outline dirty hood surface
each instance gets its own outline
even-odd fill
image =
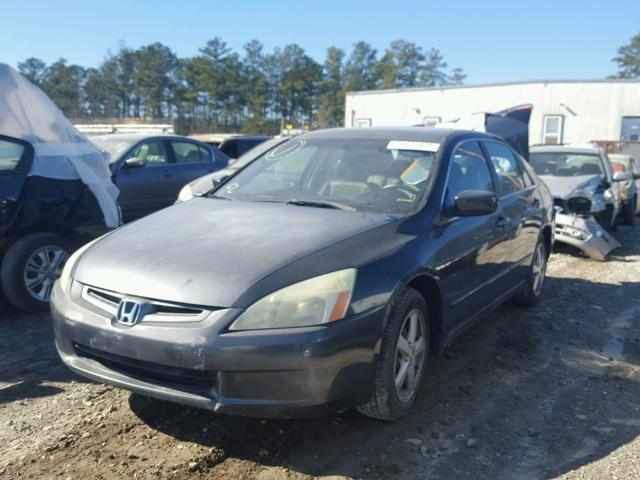
[[[245,307],[234,303],[240,295],[258,280],[293,261],[339,241],[396,219],[390,215],[315,208],[269,203],[254,203],[206,198],[199,198],[168,208],[118,229],[91,247],[80,259],[74,277],[76,281],[123,294],[180,303],[219,307]]]
[[[539,177],[547,186],[552,194],[555,198],[566,199],[572,196],[576,190],[582,190],[589,196],[595,193],[596,188],[602,183],[602,177],[599,175],[585,175],[565,177],[563,176],[539,175]]]

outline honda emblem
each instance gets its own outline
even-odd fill
[[[115,318],[118,323],[129,326],[135,325],[137,323],[142,319],[142,308],[141,304],[131,300],[122,299],[119,304],[116,313]]]

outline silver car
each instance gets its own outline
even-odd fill
[[[562,145],[550,145],[546,146],[535,146],[530,149],[530,161],[535,171],[549,188],[553,196],[556,209],[556,239],[582,250],[587,256],[602,261],[610,251],[620,245],[610,233],[615,227],[617,218],[621,210],[621,184],[629,179],[629,175],[623,172],[614,172],[612,165],[605,151],[597,145],[578,146]]]

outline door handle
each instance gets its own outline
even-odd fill
[[[534,208],[538,208],[540,205],[540,201],[539,199],[534,197],[532,201],[532,205]]]
[[[164,177],[167,178],[171,177],[173,176],[173,172],[169,171],[165,171],[164,173]]]
[[[509,219],[506,217],[501,215],[497,217],[496,222],[496,226],[499,228],[504,228],[507,226]]]

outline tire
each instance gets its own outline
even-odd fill
[[[594,215],[597,221],[606,231],[610,233],[616,230],[616,217],[614,213],[613,207],[611,205],[607,205],[605,210],[598,213]]]
[[[367,416],[380,420],[391,421],[399,418],[409,413],[415,401],[428,364],[430,341],[429,318],[426,304],[421,294],[415,290],[409,288],[404,290],[391,309],[382,339],[380,352],[375,361],[375,378],[372,396],[366,404],[357,407],[358,411]],[[414,339],[411,343],[411,327],[414,317],[416,323]],[[401,380],[399,389],[396,386],[396,374]],[[402,336],[404,347],[398,348]],[[412,355],[405,355],[408,349]],[[406,374],[402,376],[403,367]]]
[[[538,304],[544,291],[547,263],[549,256],[546,243],[541,236],[534,251],[532,262],[523,291],[514,298],[515,303],[522,306],[532,307]]]
[[[622,221],[624,225],[633,226],[635,225],[635,213],[634,209],[636,202],[635,197],[630,203],[624,204],[621,213]]]
[[[0,268],[0,279],[3,290],[8,300],[19,309],[28,312],[41,312],[49,310],[49,298],[53,283],[60,274],[65,262],[72,250],[70,242],[60,235],[47,233],[37,233],[28,235],[15,242],[7,251],[2,260],[2,264]],[[31,289],[26,285],[30,279]],[[48,264],[42,259],[49,259]],[[37,295],[38,291],[41,295]]]

